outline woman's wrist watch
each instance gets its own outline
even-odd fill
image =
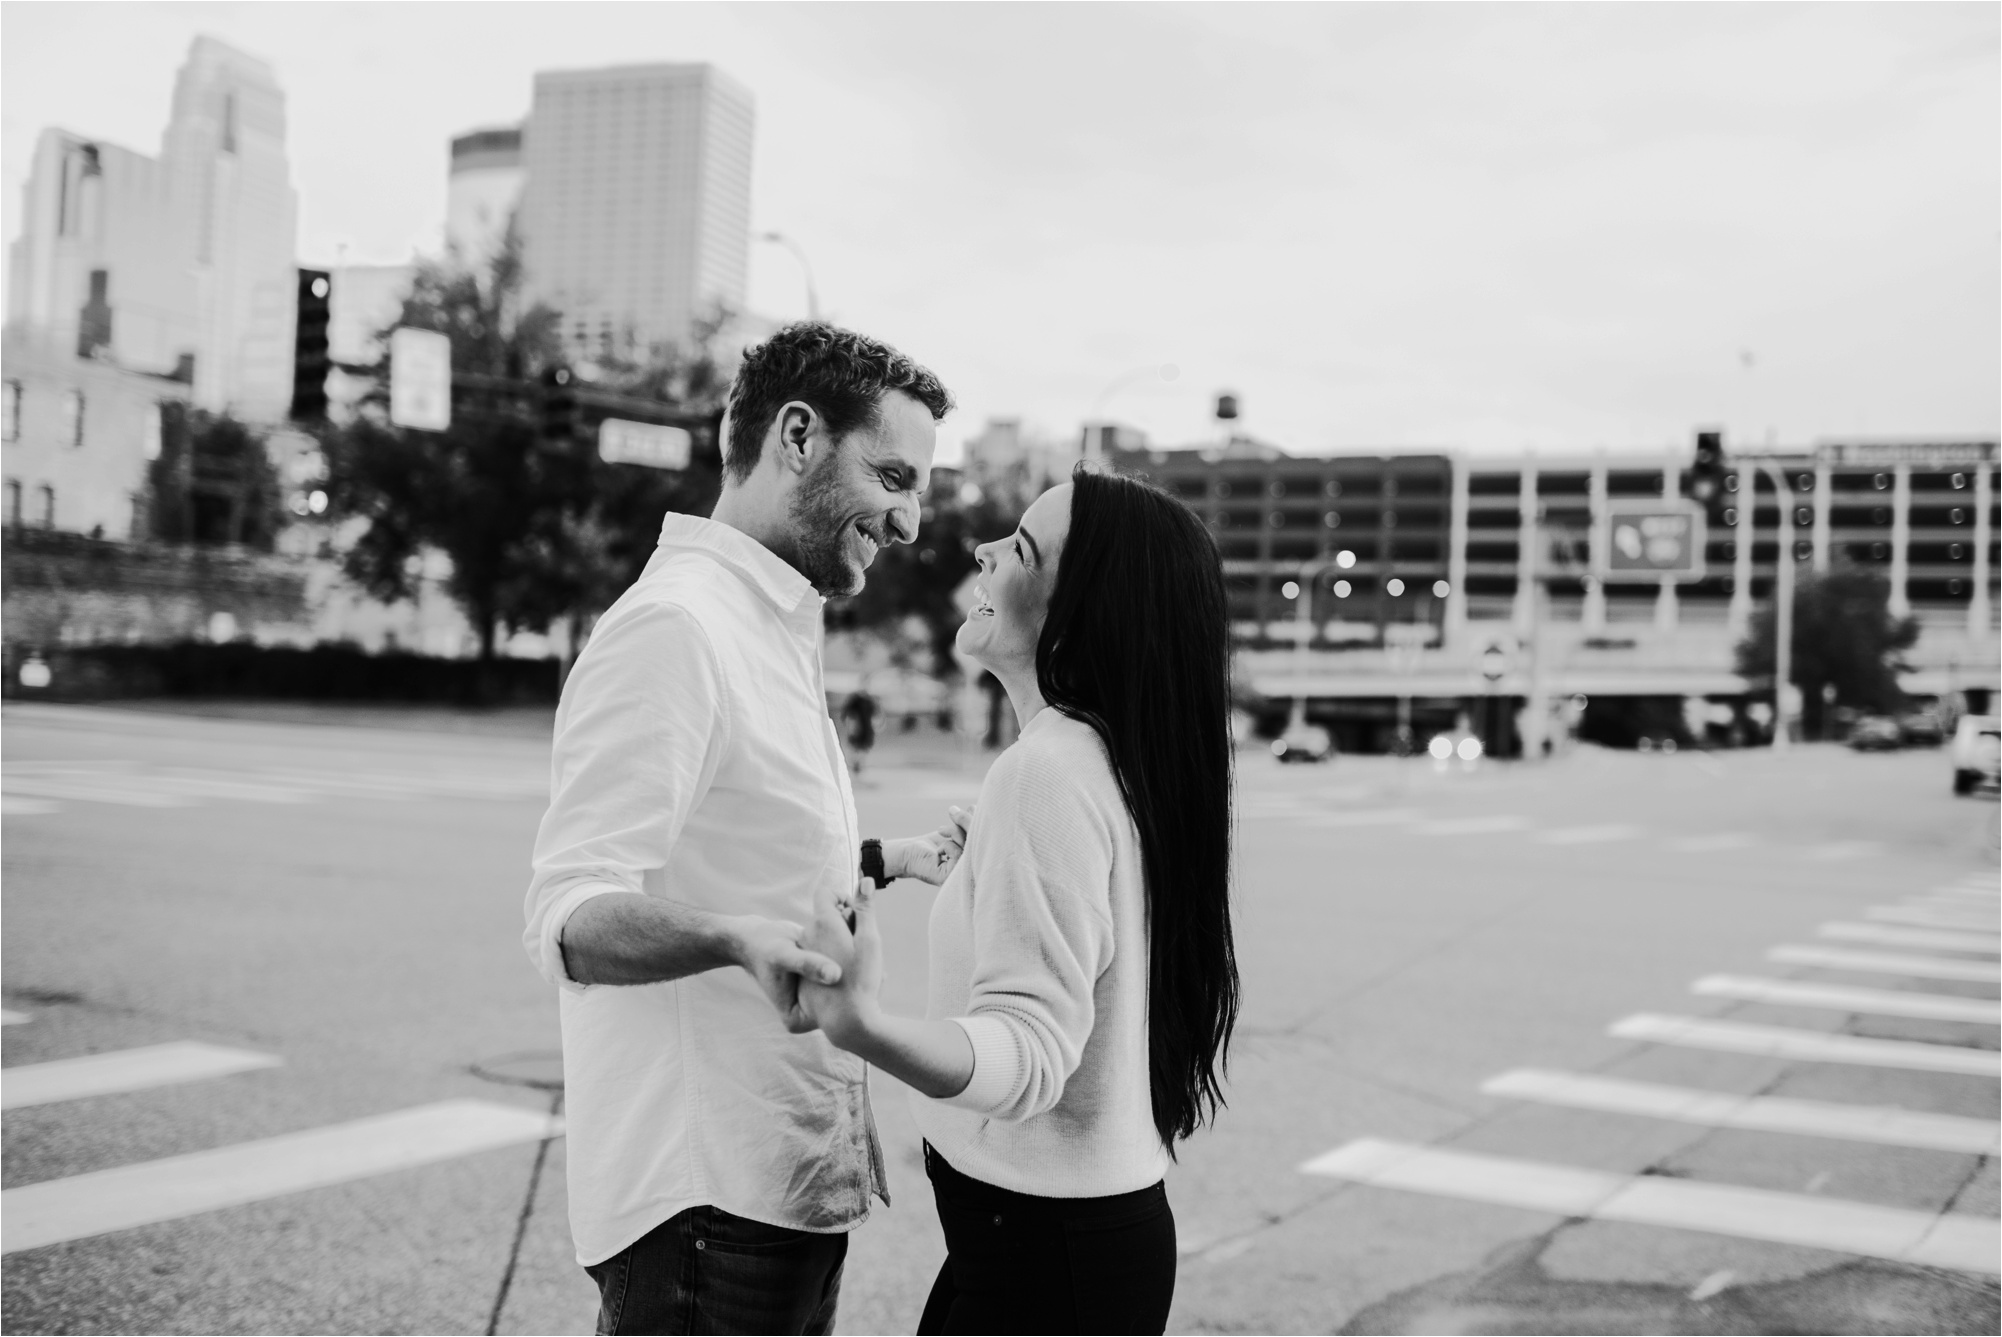
[[[886,868],[882,840],[875,838],[866,838],[861,843],[860,870],[863,876],[870,877],[877,889],[885,888],[891,880]]]

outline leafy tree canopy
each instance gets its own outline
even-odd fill
[[[1827,732],[1825,687],[1834,687],[1834,705],[1876,712],[1895,711],[1904,699],[1897,675],[1907,667],[1901,654],[1916,642],[1920,628],[1913,617],[1895,618],[1889,611],[1890,582],[1877,570],[1841,562],[1824,573],[1801,572],[1795,587],[1790,678],[1802,693],[1803,726],[1809,737],[1821,737]],[[1776,609],[1771,604],[1755,612],[1747,635],[1736,649],[1737,670],[1748,678],[1770,681],[1775,673]]]

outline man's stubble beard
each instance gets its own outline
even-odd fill
[[[854,567],[846,552],[849,524],[838,503],[839,479],[838,447],[804,478],[787,511],[792,532],[793,546],[790,561],[823,597],[845,597],[859,592],[864,585],[864,573]]]

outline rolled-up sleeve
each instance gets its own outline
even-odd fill
[[[712,783],[727,740],[726,687],[713,650],[695,618],[677,605],[652,601],[614,608],[600,623],[565,685],[553,743],[550,803],[537,833],[531,883],[526,897],[524,947],[543,976],[567,991],[589,988],[569,975],[561,951],[562,928],[578,906],[600,894],[644,892],[644,876],[665,866],[688,818]]]
[[[1079,1065],[1094,1023],[1096,983],[1112,962],[1114,943],[1108,900],[1114,842],[1108,814],[1059,768],[1040,759],[1012,766],[1002,782],[983,793],[978,846],[969,850],[974,891],[971,912],[973,966],[968,1015],[951,1019],[965,1031],[974,1051],[974,1071],[966,1089],[944,1102],[1012,1123],[1053,1109]]]

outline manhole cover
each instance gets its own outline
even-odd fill
[[[482,1060],[468,1066],[473,1075],[488,1081],[546,1091],[561,1091],[563,1087],[562,1061],[560,1051],[525,1051]]]

